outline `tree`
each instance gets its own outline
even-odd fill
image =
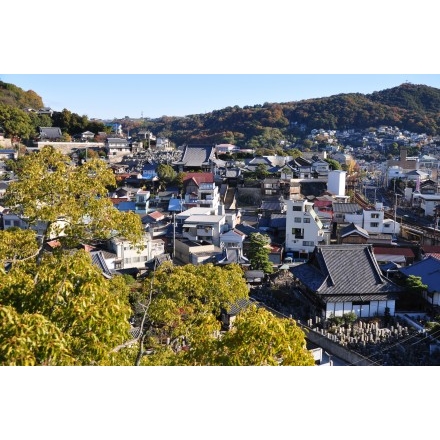
[[[138,330],[138,335],[134,340],[129,341],[114,350],[123,356],[127,346],[132,346],[136,345],[137,349],[131,351],[132,364],[159,365],[165,362],[169,363],[171,358],[182,348],[182,337],[187,345],[206,337],[211,337],[213,333],[220,330],[220,324],[218,320],[221,310],[241,299],[248,298],[248,288],[244,279],[242,269],[237,265],[230,265],[223,267],[207,264],[200,266],[189,265],[183,266],[174,266],[170,263],[164,263],[144,282],[142,291],[132,296],[132,304],[135,315],[135,324]]]
[[[4,202],[13,212],[24,217],[30,225],[45,224],[42,240],[46,239],[51,235],[58,235],[63,245],[74,246],[81,242],[89,242],[97,240],[107,240],[116,235],[123,236],[134,243],[140,243],[143,233],[141,220],[136,214],[117,211],[107,196],[109,188],[116,186],[114,173],[99,159],[89,161],[80,167],[71,164],[70,159],[50,146],[45,146],[39,152],[23,157],[17,170],[17,181],[11,182],[5,194]],[[63,227],[58,226],[61,218]]]
[[[258,164],[255,170],[255,174],[258,179],[263,179],[267,177],[270,174],[267,168],[267,165],[261,163],[259,164]]]
[[[424,285],[421,278],[422,277],[413,275],[409,275],[405,280],[405,293],[401,297],[402,302],[413,307],[417,307],[422,308],[424,301],[422,294],[427,291],[428,287],[425,283]]]
[[[176,172],[171,165],[163,163],[162,163],[158,165],[156,172],[160,182],[160,185],[164,188],[169,184],[175,180],[177,176]]]
[[[273,265],[269,259],[270,249],[270,237],[267,236],[260,233],[253,233],[249,235],[250,243],[248,254],[251,264],[251,268],[254,270],[262,270],[266,273],[273,273]]]
[[[305,335],[293,319],[278,318],[268,311],[253,305],[238,314],[232,329],[224,334],[219,338],[211,337],[199,342],[195,349],[190,349],[181,353],[177,360],[179,365],[256,366],[314,366],[313,355],[306,349]]]
[[[248,299],[248,290],[241,267],[233,264],[222,268],[211,264],[200,266],[189,265],[178,267],[166,263],[161,265],[150,279],[145,282],[143,291],[134,301],[134,309],[138,308],[138,337],[121,345],[114,350],[114,363],[129,365],[131,359],[135,364],[148,365],[314,365],[313,358],[306,348],[304,333],[293,320],[277,318],[269,312],[251,305],[237,316],[231,331],[221,332],[221,327],[218,319],[220,312],[241,299]]]
[[[127,339],[131,310],[129,302],[129,288],[122,277],[114,277],[110,280],[106,279],[92,262],[89,254],[74,247],[78,244],[123,235],[135,244],[141,240],[143,232],[139,217],[117,211],[106,197],[107,187],[114,184],[114,174],[99,160],[93,160],[81,167],[71,166],[69,159],[50,147],[45,147],[41,151],[22,158],[17,171],[18,179],[8,188],[5,199],[13,211],[24,216],[31,226],[41,221],[44,225],[41,241],[37,240],[36,231],[13,228],[0,232],[0,334],[7,336],[0,341],[0,365],[87,365],[112,364],[112,348]],[[60,246],[51,253],[45,252],[42,244],[50,233],[65,234],[58,237]],[[61,230],[55,226],[60,218],[64,220],[64,226]]]
[[[14,263],[8,272],[0,271],[0,332],[2,336],[0,344],[0,365],[91,365],[108,364],[112,348],[126,339],[129,328],[128,319],[131,313],[128,301],[128,289],[120,276],[109,280],[105,279],[93,264],[89,255],[84,251],[79,251],[73,254],[45,254],[39,263],[34,259]]]
[[[337,161],[333,159],[329,158],[325,158],[327,159],[323,159],[328,163],[329,163],[331,171],[332,170],[341,170],[341,164]]]
[[[27,113],[22,110],[11,106],[0,104],[0,124],[4,129],[9,137],[21,139],[29,139],[34,132],[34,128],[31,119]]]

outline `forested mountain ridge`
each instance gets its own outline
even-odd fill
[[[279,146],[281,139],[289,142],[306,136],[313,129],[322,128],[331,130],[356,129],[366,129],[383,125],[397,126],[402,129],[430,135],[440,134],[440,89],[424,85],[405,83],[396,87],[368,94],[355,93],[339,94],[326,97],[279,103],[266,103],[259,105],[240,107],[236,105],[202,114],[188,115],[184,117],[168,116],[152,119],[147,118],[141,119],[124,118],[115,120],[121,123],[124,130],[133,136],[141,129],[148,129],[158,136],[168,138],[177,145],[192,143],[205,143],[209,144],[230,143],[241,147],[256,148],[273,148]],[[23,109],[33,103],[35,107],[41,107],[42,99],[33,91],[25,92],[15,86],[0,82],[0,106],[5,105]],[[51,126],[60,126],[64,133],[76,134],[82,130],[94,128],[85,116],[81,117],[65,109],[53,114]],[[49,126],[50,120],[44,123]]]
[[[10,84],[0,81],[0,104],[7,105],[19,108],[19,109],[32,108],[36,110],[40,109],[44,106],[42,98],[38,94],[31,90],[25,91],[18,87],[12,84]]]
[[[280,103],[268,103],[240,108],[239,106],[229,107],[203,114],[189,115],[185,117],[163,117],[146,121],[145,126],[154,132],[161,134],[178,144],[196,142],[218,143],[226,142],[249,147],[274,146],[280,140],[303,135],[313,129],[321,128],[335,130],[351,129],[366,129],[383,125],[397,126],[402,129],[432,135],[440,134],[440,89],[428,86],[405,83],[399,86],[370,94],[352,93],[335,95],[327,97]]]

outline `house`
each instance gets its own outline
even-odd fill
[[[266,169],[269,170],[273,167],[272,162],[266,157],[255,157],[250,160],[246,160],[246,168],[245,166],[246,171],[251,172],[255,172],[261,165],[265,166]]]
[[[0,199],[2,199],[6,193],[7,189],[9,185],[8,181],[0,181]]]
[[[84,141],[93,140],[95,135],[93,132],[89,131],[84,131],[86,132],[81,133],[81,140]]]
[[[184,200],[183,204],[186,209],[193,207],[208,207],[215,210],[218,206],[220,201],[220,196],[219,189],[214,181],[214,173],[187,173],[184,178],[183,182],[184,194]]]
[[[411,275],[418,277],[420,277],[423,284],[427,285],[427,290],[422,295],[426,303],[426,309],[432,313],[438,314],[440,311],[440,259],[430,256],[407,267],[400,268],[399,271],[405,278]]]
[[[16,160],[18,157],[18,151],[14,149],[1,149],[0,147],[0,160],[2,161],[12,159],[12,160]]]
[[[58,127],[38,127],[39,129],[39,139],[42,141],[60,141],[63,139],[63,135],[61,129]]]
[[[339,238],[338,242],[341,244],[366,244],[369,238],[369,234],[366,230],[359,226],[351,222],[348,226],[341,228],[338,234]]]
[[[151,181],[151,182],[159,180],[157,173],[157,168],[158,164],[152,161],[147,161],[143,166],[142,173],[142,177],[144,180]]]
[[[43,221],[37,221],[31,225],[27,219],[12,212],[9,208],[5,208],[2,212],[3,227],[4,231],[10,228],[15,227],[22,229],[31,229],[35,231],[38,238],[46,237],[48,239],[53,239],[59,236],[64,235],[63,230],[67,223],[64,219],[60,218],[52,223],[49,231],[47,231],[47,227],[48,223]]]
[[[313,209],[313,204],[304,199],[300,200],[286,200],[286,230],[285,247],[287,255],[294,258],[307,258],[313,251],[316,245],[320,244],[329,243],[330,238],[328,233],[329,231],[324,230],[323,224]]]
[[[402,246],[397,247],[395,246],[387,246],[373,245],[373,250],[375,257],[377,261],[380,265],[390,263],[395,263],[402,267],[408,266],[413,264],[416,257],[413,250],[411,248]]]
[[[359,204],[355,203],[333,203],[333,221],[339,224],[350,223],[354,223],[362,226],[363,222],[363,210]]]
[[[36,112],[40,115],[50,115],[48,116],[52,117],[53,111],[50,107],[44,107],[40,109]]]
[[[421,250],[421,255],[422,259],[426,258],[430,256],[440,259],[440,245],[422,245]]]
[[[260,285],[264,282],[266,277],[264,271],[260,270],[249,270],[245,271],[244,276],[246,280],[247,283],[251,285]]]
[[[436,210],[439,205],[440,207],[440,194],[419,194],[413,193],[413,205],[419,207],[423,211],[425,216],[435,216]]]
[[[220,246],[220,241],[221,233],[228,230],[229,228],[225,221],[225,214],[216,215],[196,214],[188,217],[183,221],[183,227],[182,231],[183,237],[196,241],[202,241],[209,242],[217,246]]]
[[[216,144],[215,146],[215,150],[217,155],[229,153],[237,149],[238,148],[234,145],[230,144]]]
[[[148,231],[153,238],[161,237],[165,237],[167,233],[168,225],[170,224],[170,220],[168,216],[165,216],[162,212],[158,211],[154,211],[147,214],[142,218],[142,222],[145,226],[145,230]]]
[[[120,138],[108,137],[105,141],[105,145],[104,147],[110,161],[113,159],[120,158],[128,155],[132,153],[131,147],[127,140],[128,139]]]
[[[354,312],[360,318],[367,318],[377,316],[383,316],[388,312],[394,317],[396,300],[403,289],[389,280],[383,275],[375,258],[371,245],[353,244],[346,245],[318,245],[307,262],[290,268],[297,281],[299,289],[316,313],[326,319],[332,316],[342,316],[347,313]]]
[[[194,240],[183,238],[179,239],[175,239],[173,244],[174,252],[174,259],[175,259],[183,264],[190,264],[197,265],[216,262],[223,254],[222,249],[210,242],[199,240]]]
[[[109,269],[119,270],[126,269],[143,269],[146,267],[146,263],[152,260],[157,256],[165,253],[165,242],[160,239],[152,239],[150,234],[144,234],[143,244],[143,249],[139,247],[134,247],[131,242],[122,237],[112,238],[109,243],[108,250],[115,255],[113,260],[107,262]]]
[[[200,170],[206,172],[212,171],[213,165],[213,161],[215,158],[215,147],[211,146],[201,145],[202,146],[194,145],[186,145],[183,150],[182,155],[180,160],[173,162],[173,166],[177,168],[181,172],[188,172]]]

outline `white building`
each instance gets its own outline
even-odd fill
[[[303,200],[286,200],[286,231],[285,248],[287,253],[292,253],[294,258],[307,258],[310,253],[312,253],[316,245],[329,243],[329,231],[324,229],[323,224],[316,213],[313,208],[313,203]]]
[[[391,219],[385,219],[385,212],[382,203],[376,203],[375,208],[373,209],[362,209],[362,213],[346,213],[344,217],[344,223],[352,223],[366,230],[370,234],[393,234],[400,235],[400,224]]]
[[[136,247],[129,241],[123,238],[115,238],[110,241],[110,248],[113,253],[116,254],[113,261],[106,260],[109,269],[115,269],[115,270],[136,268],[140,269],[145,268],[147,262],[151,261],[155,257],[165,253],[165,244],[163,240],[159,239],[151,239],[150,234],[144,234],[143,248]]]
[[[340,196],[345,197],[346,177],[346,171],[338,170],[333,170],[328,173],[328,179],[327,188],[330,193],[336,196]]]

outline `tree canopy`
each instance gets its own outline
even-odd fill
[[[253,233],[249,235],[250,243],[248,254],[251,264],[251,268],[255,270],[262,270],[266,273],[273,273],[273,266],[269,258],[270,250],[270,237],[266,235],[259,233]]]
[[[0,365],[91,365],[108,364],[112,347],[124,341],[128,334],[131,310],[128,301],[128,289],[120,276],[107,281],[93,264],[89,255],[84,251],[79,250],[73,254],[45,254],[40,263],[33,259],[15,263],[9,271],[0,270],[0,332],[2,336],[0,344]]]
[[[69,158],[50,146],[45,146],[38,152],[23,157],[17,169],[17,180],[10,183],[6,192],[4,202],[13,212],[24,217],[30,225],[44,224],[43,241],[52,234],[70,246],[99,239],[106,240],[115,235],[123,236],[134,243],[140,242],[142,235],[142,223],[135,213],[118,211],[107,197],[109,189],[116,186],[114,174],[103,161],[96,159],[90,161],[79,167],[71,163]]]
[[[223,267],[214,266],[210,264],[199,266],[188,265],[179,267],[166,263],[161,265],[152,277],[145,281],[142,294],[132,298],[133,309],[138,311],[136,317],[138,337],[120,346],[115,350],[113,362],[118,364],[167,365],[314,365],[313,359],[305,345],[305,335],[293,320],[282,319],[261,308],[257,308],[249,301],[248,290],[241,267],[233,264]],[[244,300],[248,300],[248,307],[244,307],[235,320],[231,331],[221,331],[220,315],[228,311],[231,306]]]

